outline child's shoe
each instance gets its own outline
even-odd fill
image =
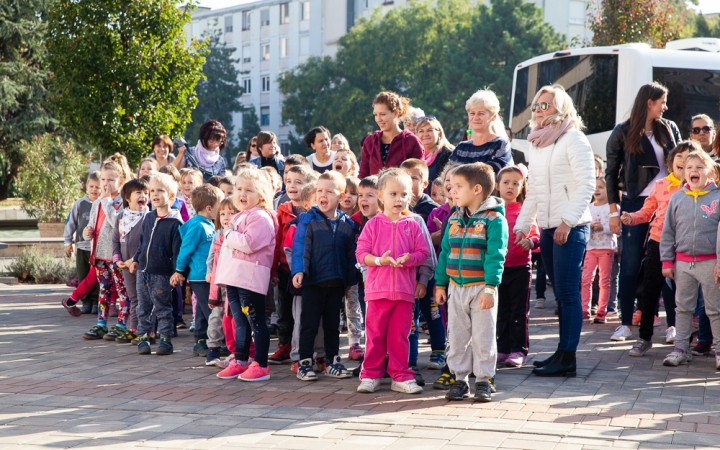
[[[521,352],[514,352],[509,355],[509,356],[506,361],[506,366],[511,367],[522,367],[525,361],[525,355]]]
[[[171,342],[170,338],[162,337],[160,339],[160,343],[156,352],[157,355],[171,355],[173,352],[173,346]]]
[[[316,359],[316,363],[317,371],[320,373],[325,373],[327,365],[326,366],[326,361],[325,357],[317,357]]]
[[[674,326],[666,328],[666,343],[670,344],[674,344],[676,335],[676,330]]]
[[[438,370],[442,369],[445,365],[446,361],[445,353],[442,351],[432,351],[430,358],[430,362],[428,365],[428,369]]]
[[[117,325],[113,327],[110,327],[108,331],[103,337],[104,340],[111,341],[115,341],[120,334],[126,329]]]
[[[87,332],[83,334],[83,338],[87,340],[97,340],[102,339],[104,335],[108,332],[107,327],[98,325],[95,325]]]
[[[417,394],[423,392],[423,388],[413,379],[405,381],[397,381],[393,380],[391,386],[391,390],[402,393],[413,394]]]
[[[474,400],[482,402],[491,402],[491,387],[489,381],[479,381],[475,383],[475,391]]]
[[[278,329],[277,325],[273,324],[272,324],[268,326],[268,328],[269,334],[271,338],[277,338],[278,336]]]
[[[291,344],[279,344],[278,349],[275,353],[268,357],[268,363],[275,365],[279,364],[283,364],[290,361]]]
[[[490,377],[488,380],[488,381],[490,388],[491,393],[496,393],[496,386],[495,379],[494,377]]]
[[[702,343],[698,342],[696,346],[692,348],[691,352],[693,354],[691,355],[701,356],[705,355],[709,353],[710,353],[712,346],[710,343]]]
[[[270,371],[269,366],[265,368],[261,367],[258,362],[254,361],[249,365],[248,369],[241,374],[238,379],[242,381],[252,382],[265,381],[270,379]]]
[[[448,400],[462,400],[470,396],[468,383],[464,381],[459,380],[452,384],[450,389],[444,397]]]
[[[131,342],[132,345],[138,345],[141,339],[141,337],[140,336],[136,336]],[[148,338],[148,342],[152,345],[153,345],[157,342],[156,341],[154,336],[149,336]]]
[[[299,363],[297,374],[297,378],[304,381],[316,381],[318,378],[316,374],[313,369],[312,360],[308,358],[301,361]]]
[[[642,316],[642,311],[638,310],[636,310],[632,317],[632,325],[638,326],[640,324]]]
[[[593,323],[596,324],[606,324],[607,322],[606,318],[603,316],[597,316],[593,319]]]
[[[176,322],[176,328],[179,329],[187,329],[187,325],[182,318],[179,318]]]
[[[221,358],[222,357],[227,357],[231,355],[232,355],[232,353],[228,348],[227,346],[221,346],[219,350]]]
[[[137,337],[136,333],[131,330],[125,329],[123,329],[117,336],[115,340],[118,343],[124,344],[131,343],[134,339],[138,338]]]
[[[231,354],[224,359],[220,359],[215,363],[216,367],[223,369],[227,368],[232,362],[235,358],[233,354]]]
[[[592,305],[590,309],[590,314],[594,316],[595,315],[597,314],[598,309],[598,305]]]
[[[199,339],[195,345],[194,343],[193,352],[193,356],[199,356],[206,357],[208,353],[208,349],[207,344],[205,339]]]
[[[652,342],[649,340],[645,340],[639,337],[637,341],[633,346],[629,352],[629,356],[639,357],[644,355],[648,350],[652,348]]]
[[[63,299],[61,303],[63,307],[67,310],[70,315],[75,316],[80,316],[82,313],[81,309],[79,309],[76,305],[77,301],[73,299],[72,300],[72,296],[67,298]]]
[[[688,354],[682,349],[675,347],[671,353],[667,355],[663,362],[663,366],[676,366],[688,363],[692,359],[692,355]]]
[[[92,305],[91,314],[95,315],[98,314],[98,304],[94,304]]]
[[[349,359],[355,361],[360,361],[364,359],[364,353],[365,355],[364,349],[357,343],[350,346],[349,351]]]
[[[220,361],[220,350],[218,349],[212,348],[214,349],[209,349],[206,358],[205,364],[206,366],[210,366],[217,365],[217,362]]]
[[[195,331],[195,327],[194,322],[195,321],[191,322],[189,329],[190,332],[194,332]]]
[[[361,382],[356,391],[359,393],[374,393],[377,388],[379,387],[380,383],[380,379],[364,378]]]
[[[149,339],[146,333],[145,335],[144,335],[140,337],[139,336],[138,349],[138,354],[144,355],[148,355],[151,354],[151,349]]]
[[[409,369],[413,370],[415,372],[415,376],[414,380],[418,386],[424,386],[425,382],[423,377],[420,371],[417,366],[409,366]]]
[[[433,389],[445,390],[449,390],[456,381],[454,375],[448,372],[443,372],[433,384]]]
[[[626,325],[621,325],[616,328],[614,334],[609,338],[613,341],[624,341],[632,336],[632,332]]]
[[[297,374],[298,370],[299,363],[296,361],[291,364],[291,371],[296,374]]]
[[[352,375],[341,362],[340,356],[335,356],[332,364],[327,367],[325,372],[326,376],[333,378],[342,379],[350,378]]]
[[[244,372],[248,369],[249,365],[247,362],[240,362],[236,360],[232,360],[228,366],[228,367],[218,373],[216,377],[223,379],[236,379]]]
[[[533,306],[537,309],[544,309],[545,300],[546,299],[541,297],[536,299],[535,306]]]
[[[587,311],[586,311],[582,313],[583,322],[586,323],[592,322],[591,321],[592,319],[589,312]]]
[[[81,314],[91,314],[92,310],[92,305],[89,303],[85,303],[81,308]]]
[[[78,286],[79,284],[78,277],[74,277],[73,279],[69,281],[66,285],[69,287],[73,287],[74,288]]]

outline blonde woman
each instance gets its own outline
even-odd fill
[[[431,191],[432,183],[442,172],[449,159],[451,154],[455,147],[447,141],[442,125],[435,116],[430,115],[418,118],[415,127],[415,133],[422,143],[424,150],[424,160],[428,167],[430,185],[424,191],[429,195]]]

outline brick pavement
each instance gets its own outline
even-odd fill
[[[70,317],[58,303],[67,290],[22,288],[18,290],[0,289],[0,450],[44,448],[254,448],[371,449],[407,447],[413,449],[509,448],[530,449],[669,448],[717,448],[720,443],[720,377],[714,368],[714,358],[694,358],[690,365],[666,369],[661,362],[671,347],[664,343],[664,327],[658,328],[653,348],[644,359],[627,356],[631,343],[612,343],[608,339],[617,323],[584,326],[578,355],[578,378],[546,379],[530,376],[530,367],[498,370],[498,392],[491,403],[449,402],[429,386],[439,372],[422,370],[428,383],[423,394],[414,397],[391,392],[386,381],[379,392],[370,395],[356,394],[357,379],[305,383],[295,379],[288,366],[272,366],[272,380],[261,383],[218,380],[215,368],[204,367],[202,358],[192,358],[192,335],[185,329],[174,342],[176,353],[168,357],[137,355],[134,347],[103,341],[84,341],[79,336],[96,321],[91,316]],[[551,308],[531,311],[531,354],[529,360],[547,357],[557,346],[557,321]],[[421,366],[428,364],[429,346],[421,344]],[[342,339],[343,352],[347,351],[347,341]]]

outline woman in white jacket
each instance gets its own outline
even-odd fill
[[[561,85],[544,86],[535,96],[532,105],[533,114],[530,123],[532,131],[528,137],[531,146],[528,153],[529,171],[528,193],[514,229],[517,243],[528,234],[533,220],[537,219],[538,225],[541,229],[540,246],[545,267],[553,287],[559,312],[560,338],[558,349],[551,357],[543,361],[535,361],[533,373],[540,376],[576,376],[575,353],[579,342],[582,320],[580,287],[581,267],[590,232],[588,225],[591,221],[589,206],[595,187],[595,173],[593,152],[587,138],[581,131],[583,125],[570,97]]]

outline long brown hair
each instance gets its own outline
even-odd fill
[[[635,98],[630,117],[627,122],[628,126],[624,151],[632,155],[636,155],[642,153],[641,140],[645,131],[645,127],[647,116],[648,100],[656,101],[660,99],[668,93],[668,89],[657,81],[644,85],[640,88]],[[661,131],[665,128],[660,119],[655,119],[652,124],[652,131],[656,142],[663,147],[667,147],[667,136]]]

